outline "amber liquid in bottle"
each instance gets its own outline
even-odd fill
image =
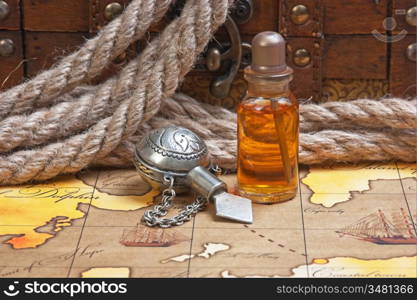
[[[289,83],[292,78],[258,78],[250,75],[251,71],[247,70],[245,76],[249,84],[247,94],[238,107],[238,188],[241,195],[260,203],[274,203],[288,200],[296,196],[298,184],[298,155],[299,133],[299,106],[296,99],[289,90]]]

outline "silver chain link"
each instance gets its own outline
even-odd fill
[[[174,184],[174,180],[173,177],[165,177],[164,180],[166,184],[169,184],[169,187],[162,192],[162,199],[160,204],[156,205],[151,209],[146,211],[143,216],[143,219],[146,225],[153,227],[158,226],[162,228],[168,228],[173,226],[177,226],[181,225],[190,220],[195,214],[204,209],[207,203],[207,199],[203,197],[199,196],[196,199],[192,204],[188,205],[175,216],[171,218],[162,218],[167,215],[169,210],[172,206],[172,203],[176,196],[176,192],[173,188]]]

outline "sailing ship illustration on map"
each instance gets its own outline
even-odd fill
[[[378,244],[417,244],[416,227],[416,215],[414,215],[412,219],[409,214],[402,208],[398,211],[396,211],[391,214],[390,220],[381,209],[361,219],[357,222],[346,227],[336,232],[340,234],[341,237],[346,236],[350,236],[362,240]]]
[[[154,228],[148,227],[138,224],[136,228],[132,230],[124,230],[120,240],[120,244],[131,247],[168,247],[190,239],[184,235],[179,233],[172,229]]]

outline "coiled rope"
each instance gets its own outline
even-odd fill
[[[96,86],[84,85],[99,74],[133,42],[141,38],[151,25],[159,21],[166,13],[174,0],[132,0],[122,15],[111,22],[94,38],[86,42],[80,49],[59,61],[55,66],[26,82],[0,94],[0,184],[18,184],[33,180],[46,180],[59,174],[76,172],[91,165],[130,166],[134,144],[151,129],[175,124],[191,128],[207,140],[213,157],[222,167],[234,168],[236,153],[236,115],[222,108],[204,105],[185,95],[174,94],[184,76],[190,71],[197,57],[203,50],[216,30],[225,20],[233,0],[187,0],[181,14],[168,25],[161,34],[154,38],[142,52],[125,66],[117,75]],[[321,105],[308,104],[301,107],[301,138],[300,159],[302,163],[312,164],[330,161],[355,162],[361,160],[385,160],[398,159],[406,161],[415,161],[415,148],[416,111],[415,102],[397,99],[378,100],[359,100],[348,103],[328,103]]]

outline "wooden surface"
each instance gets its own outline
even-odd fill
[[[279,30],[284,36],[291,37],[317,37],[322,32],[323,16],[323,11],[322,0],[280,0],[280,23]],[[299,25],[292,22],[290,17],[291,13],[291,9],[297,5],[303,5],[307,7],[309,12],[309,19],[303,24]]]
[[[8,4],[10,12],[6,18],[4,20],[0,21],[0,30],[4,29],[5,30],[19,30],[20,28],[20,10],[19,8],[20,0],[7,0],[6,3]]]
[[[278,16],[278,1],[274,0],[264,0],[255,2],[255,7],[252,19],[247,22],[247,23],[239,25],[239,28],[242,33],[255,35],[259,32],[266,31],[275,31],[278,26],[279,21]]]
[[[293,81],[291,83],[291,88],[297,98],[307,99],[313,97],[316,99],[320,99],[321,95],[322,74],[321,43],[321,39],[294,37],[287,38],[288,43],[287,46],[287,63],[294,71]],[[294,64],[294,53],[299,49],[307,49],[312,58],[310,64],[300,67]]]
[[[0,90],[3,89],[3,90],[11,87],[22,82],[23,74],[23,69],[22,58],[23,60],[22,51],[23,53],[22,47],[21,34],[17,31],[0,31],[0,39],[9,39],[13,41],[15,48],[14,53],[10,56],[4,57],[0,56]]]
[[[73,0],[69,1],[55,0],[32,0],[28,1],[23,1],[25,30],[32,31],[59,31],[66,32],[89,31],[89,14],[88,1],[84,0]]]
[[[416,63],[407,59],[405,55],[406,47],[415,41],[414,35],[416,28],[406,23],[404,13],[416,4],[414,0],[380,0],[378,5],[374,0],[254,0],[255,7],[252,19],[245,24],[238,25],[244,41],[249,42],[256,33],[267,30],[279,31],[288,39],[288,63],[295,71],[293,86],[295,94],[301,98],[313,97],[316,102],[330,98],[323,94],[323,86],[335,83],[335,89],[340,88],[346,80],[368,84],[367,91],[377,86],[389,88],[387,92],[396,96],[409,95],[408,87],[416,81]],[[54,0],[32,0],[28,1],[6,0],[12,10],[6,19],[0,22],[0,39],[11,36],[16,40],[17,50],[13,56],[1,59],[0,79],[7,77],[14,68],[23,60],[25,66],[13,73],[2,89],[22,81],[24,76],[29,77],[48,67],[58,58],[81,44],[88,32],[94,32],[108,22],[104,17],[104,9],[107,4],[117,1],[124,6],[128,4],[129,0],[74,0],[70,1]],[[181,88],[210,103],[217,103],[229,107],[238,102],[243,88],[241,76],[237,78],[230,96],[225,99],[214,99],[209,93],[208,87],[213,77],[220,75],[206,71],[203,60],[195,71],[191,72],[192,79],[187,79]],[[290,16],[292,7],[300,4],[307,6],[311,17],[306,23],[299,25],[293,23]],[[301,68],[293,63],[293,56],[296,50],[305,48],[312,54],[311,63]],[[396,20],[391,32],[387,32],[384,20],[391,16]],[[126,60],[121,64],[117,64],[99,78],[104,79],[122,67]],[[216,39],[228,43],[228,37],[224,28],[220,28]],[[159,26],[154,26],[150,31],[159,32],[170,19],[166,16]],[[398,42],[383,42],[386,38],[401,36]],[[127,58],[135,56],[136,46],[132,46],[128,53]],[[148,34],[141,45],[145,45],[154,34]],[[196,84],[198,78],[203,79],[204,83]],[[20,8],[25,19],[21,20]],[[24,46],[22,50],[22,39]],[[371,93],[377,95],[381,93]]]
[[[400,97],[406,97],[415,96],[417,86],[415,78],[416,72],[416,63],[409,60],[406,55],[406,50],[409,45],[416,42],[416,38],[414,35],[410,35],[398,42],[392,44],[391,63],[392,68],[390,74],[390,90],[396,95]]]
[[[25,36],[25,42],[27,46],[26,51],[26,56],[28,60],[27,65],[27,73],[29,77],[36,75],[39,71],[51,67],[59,58],[68,54],[79,46],[85,39],[88,34],[79,32],[27,32]]]
[[[242,33],[247,34],[255,35],[259,32],[266,31],[274,31],[278,28],[279,20],[279,1],[275,0],[255,0],[253,14],[251,19],[245,23],[237,25]],[[152,27],[151,30],[153,32],[159,32],[169,23],[172,18],[165,17],[160,23]],[[220,35],[227,33],[224,28],[220,28],[219,31]]]
[[[414,0],[393,0],[392,11],[389,13],[395,18],[396,24],[397,24],[393,30],[393,34],[397,34],[405,30],[407,31],[407,34],[415,34],[416,32],[416,27],[414,26],[409,25],[406,21],[405,15],[403,13],[407,11],[410,7],[416,6],[416,1]]]
[[[333,0],[322,0],[324,8],[324,33],[332,35],[351,34],[371,34],[374,29],[382,33],[386,31],[383,27],[383,20],[386,19],[389,0],[380,0],[380,4],[376,5],[373,0],[351,0],[347,1]]]
[[[324,79],[322,85],[322,95],[321,101],[325,102],[332,101],[348,101],[358,99],[379,99],[383,97],[388,94],[389,88],[388,82],[385,80],[359,79]]]
[[[371,36],[366,35],[364,36],[349,36],[351,37],[338,36],[326,37],[325,42],[322,59],[323,63],[323,74],[324,78],[328,78],[351,79],[355,78],[368,79],[387,79],[387,44],[380,41]]]
[[[130,1],[131,0],[89,0],[88,3],[89,19],[89,23],[88,27],[90,32],[96,32],[99,30],[109,22],[105,17],[103,12],[108,4],[117,2],[118,3],[122,5],[122,7],[123,7],[127,6]]]

